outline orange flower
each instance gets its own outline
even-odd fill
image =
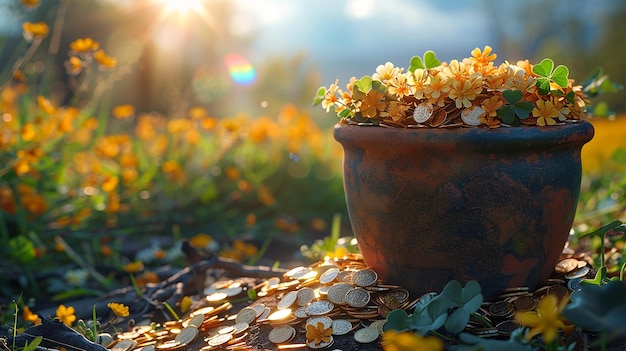
[[[106,54],[104,50],[101,49],[94,52],[93,57],[98,63],[102,68],[114,68],[117,64],[117,59],[113,57]]]
[[[444,345],[441,339],[431,336],[426,337],[410,332],[398,332],[393,330],[389,330],[384,333],[382,338],[381,345],[385,351],[440,351],[444,350]]]
[[[39,95],[37,98],[38,105],[44,112],[48,114],[52,114],[56,111],[56,107],[47,99],[43,96]]]
[[[56,317],[62,322],[69,327],[76,319],[74,307],[71,306],[67,307],[63,306],[65,305],[59,305],[56,311]]]
[[[559,118],[559,112],[551,102],[543,100],[538,100],[536,103],[536,107],[532,111],[532,115],[537,118],[537,125],[541,126],[552,125],[556,124],[555,118]]]
[[[189,109],[188,114],[191,119],[197,120],[201,120],[207,117],[207,111],[204,107],[198,106],[194,106]]]
[[[23,31],[23,35],[26,41],[40,40],[44,38],[48,35],[49,31],[48,25],[44,22],[33,23],[29,22],[24,22],[22,26]]]
[[[310,324],[306,326],[306,337],[307,341],[313,343],[314,345],[318,345],[322,343],[322,342],[326,343],[330,342],[330,339],[333,331],[332,327],[328,328],[324,328],[324,324],[322,322],[318,322],[316,326]]]
[[[121,317],[125,317],[129,316],[129,307],[123,304],[117,303],[108,303],[107,306],[108,307],[112,310],[115,315]]]
[[[33,313],[30,309],[29,306],[24,306],[23,312],[22,313],[22,317],[24,321],[28,322],[32,322],[36,325],[37,325],[41,324],[41,320],[38,315]]]
[[[71,56],[65,64],[66,69],[67,73],[71,75],[75,75],[79,74],[82,70],[84,66],[84,62],[78,57],[74,56]]]
[[[109,257],[112,255],[113,251],[113,250],[110,246],[106,245],[101,245],[100,248],[100,253],[105,257]]]
[[[379,111],[383,111],[385,108],[385,104],[383,100],[384,94],[381,93],[375,90],[370,90],[363,99],[361,103],[360,110],[363,117],[372,118],[376,117]]]
[[[142,262],[140,261],[136,261],[127,264],[123,266],[123,270],[129,273],[136,273],[142,271],[144,268],[144,266]]]
[[[32,9],[38,7],[40,4],[40,0],[19,0],[20,4],[21,4],[28,9]]]
[[[472,62],[473,61],[482,65],[486,65],[489,61],[494,61],[497,57],[496,53],[492,54],[492,48],[489,46],[485,46],[482,52],[481,51],[478,47],[471,51],[472,58]]]
[[[124,119],[132,117],[135,113],[135,110],[133,105],[129,104],[125,104],[123,105],[119,105],[114,108],[112,112],[113,116],[118,119]]]
[[[70,44],[70,49],[75,52],[78,53],[86,53],[97,50],[99,47],[99,43],[91,38],[87,37],[88,38],[81,38],[76,40],[71,43]]]

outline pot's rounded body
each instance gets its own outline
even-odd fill
[[[365,260],[386,281],[404,286],[414,295],[440,291],[447,282],[454,279],[464,282],[476,279],[481,285],[485,298],[494,298],[508,287],[528,287],[532,289],[551,275],[567,240],[573,222],[580,189],[581,173],[581,147],[593,137],[593,127],[588,121],[553,127],[426,129],[381,128],[339,124],[334,129],[334,137],[344,148],[344,185],[350,222]]]

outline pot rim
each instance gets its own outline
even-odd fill
[[[336,140],[343,145],[366,141],[380,145],[418,144],[427,143],[431,145],[436,144],[448,144],[453,143],[459,145],[493,147],[503,148],[514,147],[521,144],[531,148],[549,148],[561,145],[562,146],[582,145],[593,139],[594,129],[592,124],[586,121],[577,121],[554,126],[539,127],[535,126],[503,127],[494,129],[486,128],[389,128],[374,126],[361,126],[352,124],[338,123],[334,126],[333,134]]]

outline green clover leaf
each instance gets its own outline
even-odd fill
[[[498,117],[506,124],[513,125],[517,123],[516,117],[522,120],[528,118],[534,106],[531,102],[526,101],[522,101],[523,96],[523,92],[518,90],[506,90],[502,92],[502,96],[508,104],[501,107],[497,112]]]
[[[313,101],[313,106],[318,106],[325,99],[326,87],[321,86],[317,91]]]
[[[568,80],[569,70],[566,66],[560,65],[554,68],[554,62],[550,59],[547,58],[542,60],[539,64],[533,65],[532,70],[538,76],[536,84],[538,90],[541,95],[547,95],[551,91],[550,84],[553,82],[562,88],[566,88],[569,82]]]
[[[429,50],[424,53],[423,58],[417,56],[413,56],[410,61],[409,72],[413,72],[417,69],[427,69],[437,67],[441,65],[441,60],[437,59],[436,55],[433,51]]]

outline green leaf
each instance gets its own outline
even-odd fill
[[[405,325],[409,317],[405,310],[397,309],[390,312],[387,316],[386,322],[383,327],[384,331],[390,330],[403,331],[407,329]]]
[[[27,264],[35,259],[34,246],[31,240],[26,237],[22,235],[19,235],[10,239],[8,244],[9,248],[9,256],[16,260],[22,264]]]
[[[551,75],[552,80],[562,88],[566,88],[569,84],[568,80],[569,70],[566,66],[562,65],[558,65],[554,71]]]
[[[538,78],[536,82],[536,85],[540,94],[543,95],[547,95],[550,91],[550,80],[547,78]]]
[[[23,351],[32,351],[36,350],[39,345],[43,339],[43,337],[41,336],[36,336],[29,344],[28,340],[25,344]]]
[[[504,98],[510,105],[514,105],[518,103],[523,97],[523,92],[518,90],[506,90],[502,92],[503,99]]]
[[[429,50],[424,53],[424,58],[425,68],[432,68],[437,67],[441,65],[441,61],[437,59],[436,55],[434,51]]]
[[[323,102],[324,100],[324,96],[316,96],[313,101],[313,106],[317,106]]]
[[[575,104],[575,95],[574,91],[570,91],[565,97],[568,102],[572,104]]]
[[[609,106],[608,105],[605,101],[601,101],[593,107],[593,116],[602,117],[608,117],[610,114]]]
[[[626,149],[619,147],[621,148],[618,148],[613,152],[611,156],[611,160],[619,164],[621,164],[626,165]]]
[[[349,118],[347,117],[351,116],[352,111],[348,109],[342,109],[338,114],[339,117],[342,118]]]
[[[535,74],[541,77],[544,77],[549,78],[551,74],[554,67],[554,63],[551,59],[547,58],[542,60],[539,64],[533,65],[532,70]]]
[[[582,285],[595,285],[599,286],[603,284],[604,278],[608,277],[607,276],[607,270],[605,266],[602,266],[596,273],[593,279],[583,279],[581,282]]]
[[[370,76],[363,76],[363,77],[355,81],[353,86],[357,88],[360,92],[367,93],[371,90],[372,86],[372,77]]]
[[[257,293],[255,289],[249,289],[247,292],[248,298],[253,301],[255,301],[257,298]]]
[[[413,56],[410,61],[409,72],[413,72],[417,69],[424,69],[426,68],[423,62],[421,57],[417,56]]]
[[[448,316],[447,320],[445,323],[445,327],[447,331],[453,334],[457,334],[464,330],[469,320],[469,313],[462,307],[461,307]]]
[[[375,80],[371,82],[371,90],[378,92],[384,95],[387,89],[386,85],[380,81],[376,80]]]
[[[318,89],[316,93],[316,96],[321,96],[323,97],[325,95],[326,91],[326,87],[322,86],[319,88]]]
[[[511,124],[515,122],[516,118],[515,119],[515,114],[513,108],[510,106],[504,106],[497,110],[497,116],[501,119],[503,123],[507,124]]]

